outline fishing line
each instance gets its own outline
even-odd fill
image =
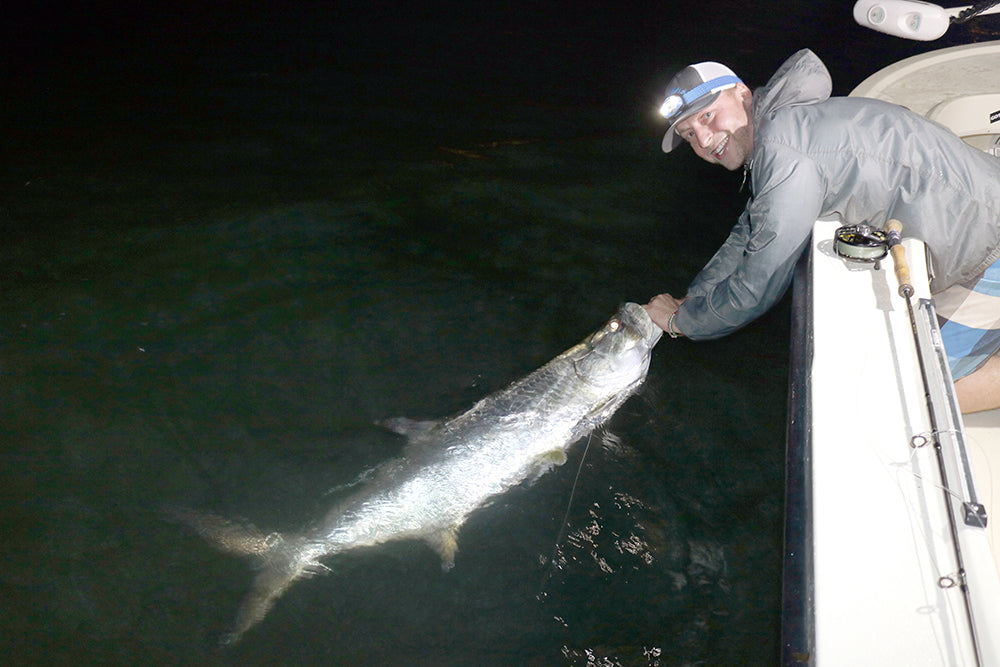
[[[918,550],[935,542],[934,531],[926,525],[926,496],[910,498],[903,486],[903,478],[911,479],[932,489],[939,490],[959,501],[963,500],[961,496],[925,474],[914,469],[919,463],[918,456],[920,451],[925,445],[915,446],[911,444],[908,461],[891,461],[880,455],[879,457],[887,468],[895,471],[894,479],[906,507],[911,539],[914,546]],[[949,581],[954,582],[960,575],[952,568],[943,566],[937,550],[933,548],[927,548],[925,554],[928,562],[918,561],[918,566],[923,576],[919,578],[921,589],[928,600],[934,598],[944,589],[950,587],[944,584]],[[955,613],[960,613],[950,599],[945,597],[945,605]],[[930,585],[931,580],[936,583]]]
[[[570,493],[566,511],[550,557],[549,567],[547,567],[539,588],[539,596],[543,595],[544,589],[550,579],[558,551],[559,545],[564,538],[576,490],[583,466],[589,450],[593,436],[593,431],[588,436],[587,443],[583,452]]]

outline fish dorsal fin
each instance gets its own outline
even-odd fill
[[[415,420],[403,417],[394,417],[377,422],[377,424],[407,438],[411,441],[418,439],[424,435],[440,423],[440,420]]]

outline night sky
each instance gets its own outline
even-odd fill
[[[280,125],[309,125],[312,139],[288,143],[288,161],[298,161],[302,184],[316,179],[306,168],[333,159],[366,162],[393,158],[394,133],[433,154],[442,141],[484,134],[501,141],[515,131],[503,124],[511,106],[526,103],[564,113],[566,134],[581,133],[577,111],[598,109],[644,125],[652,143],[661,129],[655,112],[670,74],[689,62],[713,58],[732,65],[752,86],[762,84],[785,57],[806,45],[816,50],[832,71],[836,94],[844,94],[877,68],[928,47],[856,27],[847,0],[790,3],[724,1],[712,3],[710,12],[684,3],[552,2],[459,3],[438,0],[433,2],[202,2],[32,3],[2,27],[4,101],[0,111],[5,176],[0,181],[10,213],[0,223],[8,226],[35,202],[20,200],[25,182],[37,184],[70,167],[84,171],[104,166],[151,172],[148,180],[168,195],[180,175],[156,176],[156,160],[174,142],[228,136],[252,141]],[[407,132],[406,114],[441,113],[440,134]],[[936,47],[982,37],[964,27],[954,29]],[[372,123],[377,107],[396,107],[402,118]],[[250,173],[242,174],[244,191],[262,188]],[[54,214],[33,224],[64,227]],[[268,181],[264,162],[243,170],[257,169],[259,180]],[[83,186],[80,178],[70,177],[64,187]],[[218,199],[246,195],[217,191]]]
[[[843,94],[877,66],[926,47],[879,35],[853,25],[847,0],[793,3],[723,1],[712,3],[710,12],[689,3],[549,2],[479,3],[439,2],[333,2],[81,3],[33,3],[4,27],[4,71],[7,142],[18,148],[71,144],[89,131],[112,139],[137,128],[153,128],[184,115],[212,115],[211,100],[193,99],[185,93],[226,76],[295,77],[331,105],[339,100],[363,101],[366,95],[394,95],[419,102],[422,95],[446,95],[449,86],[493,96],[500,93],[545,97],[552,104],[605,104],[633,114],[653,103],[672,72],[689,61],[714,58],[738,67],[745,80],[762,83],[780,61],[798,47],[810,46],[826,60],[834,76],[836,93]],[[400,90],[374,90],[365,80],[386,72],[412,78],[413,85]],[[879,50],[859,58],[858,51]]]

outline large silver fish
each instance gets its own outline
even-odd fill
[[[320,520],[294,534],[264,533],[250,525],[192,511],[174,511],[175,517],[189,525],[218,548],[230,553],[254,557],[258,571],[252,587],[241,606],[230,633],[221,642],[233,643],[265,616],[277,599],[296,579],[327,570],[320,559],[348,550],[403,539],[424,539],[441,557],[443,570],[452,569],[457,548],[457,533],[470,514],[493,497],[566,461],[566,449],[606,421],[644,381],[652,349],[662,334],[642,306],[627,302],[602,328],[528,376],[483,399],[462,415],[437,422],[418,422],[405,419],[388,420],[384,425],[410,438],[402,457],[384,464],[365,487],[337,504]]]

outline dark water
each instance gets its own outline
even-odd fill
[[[577,447],[567,465],[474,515],[462,531],[456,568],[445,575],[422,543],[398,543],[333,559],[331,574],[298,583],[235,649],[216,648],[251,578],[247,564],[213,550],[163,516],[163,506],[180,504],[251,519],[267,529],[290,529],[320,514],[365,471],[400,452],[402,442],[372,423],[396,415],[427,418],[452,414],[544,363],[603,323],[620,302],[683,289],[725,236],[742,204],[738,176],[659,150],[660,127],[653,114],[668,76],[686,62],[720,58],[758,84],[792,51],[809,45],[828,61],[841,95],[876,68],[926,48],[853,27],[848,3],[739,3],[623,9],[619,3],[453,5],[220,3],[197,9],[142,2],[96,14],[89,8],[44,7],[8,30],[3,148],[0,338],[2,345],[0,648],[8,664],[429,665],[768,665],[779,656],[782,493],[788,334],[787,304],[722,342],[661,341],[644,391],[614,417],[608,438]]]

